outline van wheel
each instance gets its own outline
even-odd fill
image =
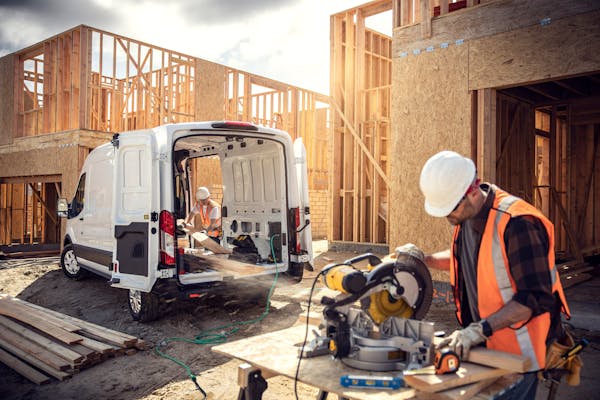
[[[72,246],[73,245],[69,244],[65,245],[61,254],[61,267],[65,275],[69,278],[75,280],[79,280],[85,277],[87,271],[85,270],[79,265]]]
[[[130,289],[128,297],[128,306],[133,319],[136,321],[145,322],[149,322],[157,319],[159,315],[159,306],[160,302],[158,296],[152,292],[147,293],[138,290]]]

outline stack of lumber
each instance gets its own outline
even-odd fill
[[[592,274],[589,273],[594,270],[594,267],[585,262],[574,260],[568,262],[562,263],[557,265],[557,267],[563,288],[567,288],[583,282],[588,280],[592,278]]]
[[[51,376],[61,381],[69,378],[75,373],[115,356],[132,354],[145,348],[144,342],[135,337],[56,312],[9,296],[5,294],[0,294],[0,361],[16,371],[34,383],[41,384],[49,382]]]

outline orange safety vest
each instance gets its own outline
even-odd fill
[[[196,203],[199,210],[198,214],[199,214],[201,220],[202,226],[209,226],[211,222],[210,219],[210,215],[213,208],[219,207],[218,203],[211,199],[208,204],[206,208],[206,212],[205,213],[202,204]],[[214,237],[216,238],[220,237],[221,233],[220,224],[221,226],[221,220],[220,216],[217,220],[218,224],[218,227],[207,231],[207,235],[210,237]]]
[[[491,185],[495,191],[495,199],[489,213],[480,245],[477,266],[478,309],[482,319],[489,317],[511,300],[517,289],[510,271],[504,240],[506,226],[512,217],[530,215],[539,219],[543,224],[547,232],[549,241],[548,262],[552,285],[552,293],[557,293],[562,303],[562,311],[570,319],[570,311],[568,307],[555,263],[554,244],[555,240],[553,224],[536,208],[521,199],[511,195],[495,186]],[[546,312],[532,318],[518,329],[507,327],[494,332],[486,343],[487,348],[503,351],[528,357],[533,362],[529,371],[535,371],[545,367],[546,351],[546,341],[550,325],[550,313]],[[455,256],[455,246],[460,229],[459,225],[455,227],[450,262],[450,282],[453,288],[458,320],[462,325],[460,297],[457,286],[458,276],[457,260]]]

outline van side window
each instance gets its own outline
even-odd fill
[[[83,209],[84,205],[84,201],[85,183],[86,174],[84,173],[81,177],[74,197],[71,204],[71,217],[75,217],[80,214]]]

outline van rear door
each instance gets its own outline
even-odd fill
[[[114,174],[114,199],[113,216],[115,243],[113,254],[112,286],[149,292],[152,288],[158,263],[158,221],[159,183],[158,166],[159,158],[155,151],[156,146],[154,134],[150,131],[123,134],[112,140],[116,150]]]

